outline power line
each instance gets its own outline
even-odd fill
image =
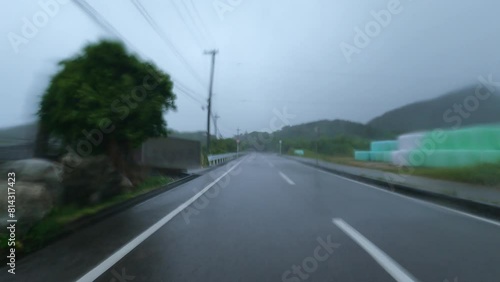
[[[190,98],[194,101],[201,105],[203,108],[207,105],[205,103],[201,101],[195,96],[189,92],[185,90],[180,87],[176,86],[177,91],[178,91],[182,93]]]
[[[195,34],[191,28],[188,24],[184,17],[179,8],[175,2],[175,0],[172,0],[171,3],[173,4],[174,8],[181,18],[181,19],[186,27],[188,28],[189,32],[193,37],[197,43],[200,48],[203,49],[203,47],[200,40],[199,39]]]
[[[74,2],[102,28],[119,39],[124,42],[132,48],[134,52],[138,53],[137,50],[132,43],[128,40],[101,15],[89,4],[84,0],[75,0]]]
[[[196,93],[196,92],[192,90],[184,84],[177,80],[175,86],[179,88],[181,88],[185,91],[184,92],[190,93],[193,97],[194,96],[199,100],[203,101],[206,99],[202,97]]]
[[[102,28],[112,35],[116,37],[127,45],[134,52],[140,55],[142,52],[137,48],[128,40],[101,15],[89,4],[84,0],[75,0],[76,5],[81,8],[81,10],[89,16]],[[195,94],[196,92],[192,90],[171,75],[170,76],[174,84],[179,90],[180,87],[184,88],[184,92],[182,89],[180,92],[194,100],[203,106],[206,105],[194,96],[200,96]]]
[[[199,11],[196,6],[193,2],[192,0],[189,1],[194,10],[197,17],[200,21],[202,25],[202,27],[208,36],[215,46],[217,45],[216,42],[208,28],[205,24],[199,12]]]
[[[208,44],[212,44],[216,47],[216,43],[208,29],[205,25],[196,7],[192,1],[193,0],[190,0],[189,3],[191,5],[191,9],[188,5],[187,1],[181,1],[185,8],[188,12],[188,15],[196,28],[205,40],[211,42]],[[200,22],[202,28],[200,29],[195,18],[190,11],[194,10],[195,14]]]
[[[137,0],[130,0],[136,7],[141,14],[157,34],[175,54],[185,66],[194,78],[196,78],[201,85],[205,86],[203,80],[199,74],[194,70],[184,57],[178,50],[168,37],[159,26],[156,22],[147,11],[143,5]]]

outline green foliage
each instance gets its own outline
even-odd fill
[[[287,152],[292,151],[296,149],[300,149],[307,150],[312,152],[316,152],[316,147],[318,153],[323,155],[348,156],[352,156],[355,149],[356,150],[367,150],[370,145],[370,141],[362,138],[342,135],[332,138],[321,138],[318,140],[283,140],[283,152]]]
[[[213,154],[219,154],[236,152],[237,150],[237,144],[235,139],[230,138],[227,138],[223,139],[213,139],[211,140],[211,144],[210,153]]]
[[[415,168],[414,174],[416,175],[434,178],[480,185],[496,187],[500,188],[500,174],[498,173],[500,170],[500,163],[486,163],[473,166],[457,168]]]
[[[307,123],[291,126],[284,126],[281,130],[274,132],[275,138],[280,139],[295,139],[316,140],[318,137],[323,138],[334,138],[341,135],[352,136],[369,139],[385,139],[393,136],[385,131],[375,129],[369,126],[360,123],[337,119],[335,120],[323,120]]]
[[[167,134],[163,113],[168,110],[175,109],[175,96],[172,91],[173,85],[169,76],[149,62],[142,62],[135,55],[129,54],[121,43],[106,41],[86,46],[82,52],[71,58],[60,62],[61,69],[53,78],[48,88],[42,98],[38,114],[43,125],[51,135],[61,139],[65,144],[75,145],[81,140],[94,141],[92,153],[100,153],[119,143],[120,149],[125,150],[139,145],[148,138],[163,136]]]

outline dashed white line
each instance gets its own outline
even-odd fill
[[[338,227],[352,239],[368,253],[380,265],[398,282],[413,282],[417,281],[413,276],[400,265],[385,253],[356,230],[344,221],[338,218],[334,218],[333,223]]]
[[[194,202],[208,190],[246,159],[242,159],[233,166],[222,175],[206,186],[200,191],[188,200],[179,206],[146,230],[106,259],[83,276],[76,281],[79,282],[94,281],[106,271],[114,265],[121,259],[163,226],[183,210]]]
[[[295,185],[295,184],[290,178],[286,176],[283,172],[279,171],[279,175],[287,182],[291,185]]]

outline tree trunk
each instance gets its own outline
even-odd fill
[[[34,156],[34,157],[39,158],[44,158],[47,156],[48,150],[48,140],[49,138],[48,133],[44,126],[42,124],[39,120],[38,125],[38,129],[35,141]]]
[[[120,143],[117,142],[115,136],[111,136],[107,145],[107,153],[116,169],[130,180],[134,185],[138,184],[137,176],[134,171],[130,163],[129,164],[128,156],[130,152],[130,147],[128,142]]]

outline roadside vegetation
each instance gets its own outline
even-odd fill
[[[411,175],[458,182],[495,187],[500,188],[500,163],[494,164],[481,164],[476,166],[456,168],[431,168],[415,167],[413,170]],[[330,162],[343,165],[354,166],[363,168],[380,170],[394,173],[398,173],[402,172],[408,176],[407,169],[402,170],[396,166],[384,163],[355,161],[352,156],[338,156],[321,154],[317,154],[313,151],[308,150],[304,150],[304,157]],[[288,152],[289,155],[294,155],[293,149]]]
[[[174,181],[173,178],[162,176],[155,176],[147,179],[130,192],[118,195],[106,201],[93,205],[82,207],[75,205],[65,205],[55,208],[43,219],[36,224],[21,238],[16,238],[16,246],[19,252],[24,254],[32,252],[44,246],[49,242],[60,235],[67,230],[67,226],[86,217],[94,215],[102,211],[115,205],[123,203],[136,197],[160,188]],[[8,248],[7,243],[7,237],[2,233],[0,239],[2,243],[0,247],[2,253]]]
[[[168,136],[167,123],[164,117],[165,113],[176,109],[173,82],[168,74],[151,62],[145,61],[127,49],[123,44],[115,41],[102,40],[88,45],[74,55],[59,62],[57,71],[43,94],[39,105],[35,154],[37,159],[20,160],[16,162],[9,162],[3,169],[16,170],[16,185],[18,197],[16,216],[23,219],[16,227],[16,254],[31,252],[43,246],[67,231],[67,227],[80,220],[172,182],[173,178],[166,176],[151,176],[162,171],[141,166],[134,155],[135,150],[148,139]],[[0,236],[0,253],[7,250],[7,238]]]

